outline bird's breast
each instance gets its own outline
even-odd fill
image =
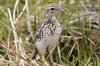
[[[57,22],[51,23],[53,22],[49,23],[48,24],[44,26],[43,31],[43,38],[45,39],[42,40],[45,45],[47,45],[56,44],[61,34],[61,32],[62,30],[59,22]]]
[[[35,46],[36,45],[39,50],[42,50],[48,47],[49,46],[53,46],[51,47],[55,46],[58,41],[59,38],[61,34],[62,29],[60,23],[59,22],[55,20],[56,21],[50,20],[49,19],[47,23],[46,21],[43,25],[42,23],[42,26],[39,31],[38,34],[39,37],[37,38],[36,42]]]

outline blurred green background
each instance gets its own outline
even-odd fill
[[[20,59],[19,55],[25,58],[27,57],[25,56],[29,56],[29,54],[34,46],[34,36],[35,32],[40,25],[41,23],[41,14],[46,4],[52,3],[56,3],[63,7],[70,9],[68,13],[64,13],[63,15],[60,13],[56,15],[57,19],[59,20],[61,24],[63,29],[61,37],[56,48],[55,48],[53,56],[54,58],[55,63],[69,66],[100,66],[100,0],[0,0],[0,66],[8,65],[15,66],[19,65],[18,62]],[[46,61],[49,62],[49,60]],[[9,59],[9,63],[8,61]],[[38,60],[37,62],[39,62]],[[47,55],[48,57],[48,54]]]

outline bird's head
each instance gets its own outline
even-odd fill
[[[46,17],[50,17],[53,16],[58,12],[68,12],[68,9],[67,8],[63,8],[61,7],[57,4],[51,3],[53,4],[47,4],[44,10],[44,15],[46,15]]]

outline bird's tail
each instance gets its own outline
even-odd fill
[[[35,58],[38,53],[37,49],[33,48],[33,49],[30,55],[28,56],[32,59]]]

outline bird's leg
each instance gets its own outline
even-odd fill
[[[50,61],[52,65],[52,66],[56,66],[56,65],[53,59],[53,53],[51,53],[50,57]]]
[[[50,58],[51,63],[53,63],[53,55],[52,54],[54,53],[51,53]]]
[[[45,66],[45,59],[43,55],[42,54],[42,58],[43,66]]]
[[[56,66],[53,58],[53,53],[55,46],[54,47],[50,46],[49,46],[48,50],[49,50],[50,57],[50,61],[52,66]]]
[[[46,63],[45,55],[41,55],[41,59],[43,64],[41,65],[44,66],[49,66],[47,62]]]

